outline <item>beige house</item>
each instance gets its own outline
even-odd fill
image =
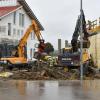
[[[90,37],[89,37],[91,45],[90,46],[89,50],[93,58],[94,62],[99,69],[100,67],[100,17],[98,20],[92,21],[90,26],[92,27],[88,27],[91,29],[89,29]]]

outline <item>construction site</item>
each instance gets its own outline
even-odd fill
[[[61,32],[60,30],[64,29],[64,26],[59,26],[57,31],[57,27],[53,28],[57,19],[53,23],[49,25],[49,18],[48,24],[42,26],[41,20],[37,18],[33,10],[35,6],[31,6],[35,3],[39,5],[40,1],[38,0],[37,3],[33,0],[0,0],[0,100],[49,100],[53,99],[58,100],[64,100],[68,99],[69,100],[99,100],[100,96],[99,97],[100,89],[100,49],[100,17],[95,20],[88,19],[89,17],[85,15],[84,6],[87,0],[79,0],[80,4],[79,7],[81,8],[76,11],[80,11],[80,13],[76,14],[76,20],[72,19],[75,21],[73,27],[73,33],[69,34],[62,34],[63,38],[58,36],[54,33],[48,34],[49,32],[45,35],[44,33],[51,28],[56,30],[49,31],[52,32],[54,31]],[[46,1],[41,5],[45,7]],[[61,23],[66,21],[62,18],[63,19]],[[47,11],[45,13],[49,12],[49,7]],[[40,18],[43,14],[40,13]],[[53,4],[51,8],[55,7]],[[46,25],[50,27],[47,29]],[[69,30],[72,28],[66,28]],[[47,4],[49,5],[50,0]],[[70,3],[70,8],[72,6]],[[65,23],[66,25],[70,23]],[[58,6],[61,3],[59,2]],[[54,10],[57,12],[57,9]],[[49,15],[49,13],[45,15]],[[75,16],[70,15],[73,17]],[[65,3],[64,6],[65,8]],[[45,20],[44,23],[45,24]]]

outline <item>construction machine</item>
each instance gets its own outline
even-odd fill
[[[70,69],[71,68],[79,68],[80,66],[80,56],[81,52],[80,47],[80,36],[79,38],[81,31],[80,32],[81,28],[81,14],[78,18],[76,25],[75,30],[72,37],[71,43],[71,47],[65,48],[64,48],[62,53],[60,55],[59,53],[58,60],[58,65],[62,66],[67,67]],[[89,46],[90,48],[90,43],[89,38],[88,40],[89,35],[87,31],[86,26],[85,16],[83,10],[82,11],[82,27],[83,41],[83,54],[82,56],[83,60],[83,64],[84,66],[89,64],[90,56],[89,52],[88,51]]]
[[[16,50],[12,51],[12,55],[9,57],[1,57],[0,59],[0,63],[1,65],[6,64],[8,65],[6,66],[21,66],[19,65],[23,66],[27,66],[25,65],[29,66],[27,65],[31,66],[32,61],[28,61],[26,56],[25,55],[25,46],[27,42],[29,36],[34,30],[34,33],[36,36],[39,42],[38,51],[39,54],[42,53],[45,47],[44,39],[43,38],[41,34],[40,29],[39,29],[37,24],[35,20],[32,20],[32,24],[29,26],[24,35],[19,42],[19,43]]]

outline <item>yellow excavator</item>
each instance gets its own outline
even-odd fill
[[[17,45],[17,50],[13,51],[12,50],[13,56],[7,58],[6,56],[6,58],[2,58],[1,56],[0,60],[0,64],[1,63],[3,64],[1,65],[6,64],[9,66],[14,66],[19,65],[17,66],[22,65],[20,66],[25,65],[23,66],[28,65],[29,65],[29,61],[28,63],[26,56],[25,58],[25,46],[27,42],[27,40],[30,34],[34,31],[35,34],[39,42],[38,51],[39,54],[43,52],[45,47],[45,45],[44,40],[42,36],[39,28],[38,27],[37,22],[36,24],[35,20],[32,20],[32,24],[29,26],[24,35],[19,42],[18,47]]]

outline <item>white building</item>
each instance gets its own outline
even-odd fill
[[[43,31],[43,27],[42,26],[32,11],[28,5],[25,0],[0,0],[0,40],[1,42],[6,40],[15,42],[16,44],[16,41],[20,40],[23,35],[31,23],[33,18],[35,20],[36,20],[37,23],[41,31],[42,29]],[[28,59],[31,59],[33,57],[34,49],[35,48],[34,45],[37,41],[36,37],[35,39],[34,31],[29,37],[27,43],[27,55]]]

